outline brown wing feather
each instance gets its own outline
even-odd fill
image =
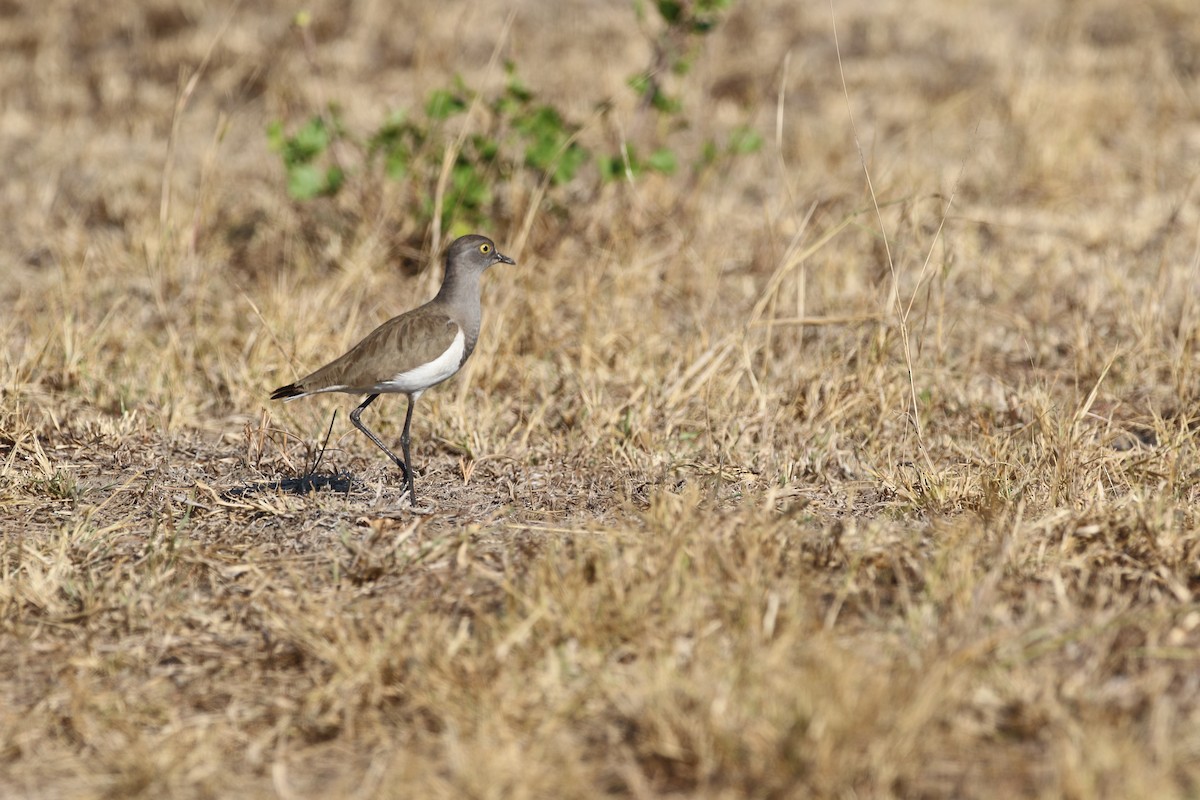
[[[383,323],[342,356],[297,382],[293,386],[303,393],[317,392],[333,386],[346,387],[340,390],[354,393],[369,393],[375,385],[434,360],[449,348],[460,328],[445,312],[435,308],[422,307]]]

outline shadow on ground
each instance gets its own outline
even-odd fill
[[[275,494],[282,491],[290,494],[303,495],[322,490],[330,490],[349,495],[353,491],[366,491],[366,486],[363,482],[345,474],[332,474],[326,475],[311,474],[293,478],[283,478],[271,481],[264,481],[248,484],[228,490],[223,494],[230,498],[240,498],[268,493]]]

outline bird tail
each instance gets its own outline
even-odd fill
[[[297,397],[306,393],[296,384],[292,383],[278,388],[273,391],[271,395],[271,400],[285,399]]]

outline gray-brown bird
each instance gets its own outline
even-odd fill
[[[446,380],[458,372],[473,351],[481,328],[481,276],[495,263],[515,264],[514,260],[498,252],[492,240],[480,235],[467,235],[453,241],[446,254],[444,279],[437,296],[426,304],[383,323],[345,354],[296,382],[276,389],[270,399],[293,399],[323,392],[342,392],[369,396],[349,414],[354,425],[364,433],[403,470],[411,503],[416,506],[410,444],[410,429],[415,403],[424,391]],[[360,419],[363,411],[382,393],[401,393],[409,398],[401,442],[404,459],[397,457]]]

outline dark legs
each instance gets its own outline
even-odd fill
[[[403,431],[401,437],[401,445],[406,465],[411,465],[412,463],[410,452],[410,427],[416,399],[410,395],[408,398],[408,404]],[[412,468],[410,466],[406,469],[408,481],[408,489],[410,500],[415,510],[417,503],[415,497],[414,477]]]
[[[416,506],[413,472],[411,468],[410,443],[410,427],[415,399],[410,396],[401,442],[404,457],[403,461],[398,457],[384,444],[380,438],[363,424],[360,419],[361,412],[380,396],[376,393],[370,395],[357,407],[350,414],[351,422],[372,440],[380,449],[384,451],[403,472],[412,504]]]

